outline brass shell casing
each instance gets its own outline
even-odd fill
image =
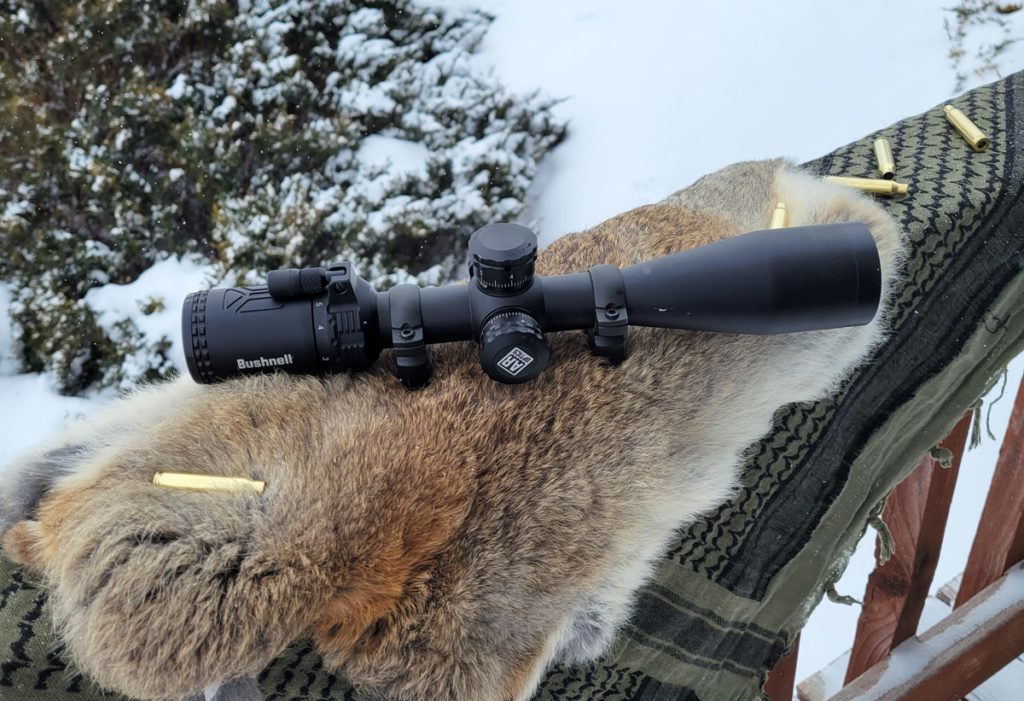
[[[874,150],[879,171],[883,179],[892,180],[895,176],[895,162],[889,141],[885,138],[879,137],[874,142]]]
[[[962,111],[950,105],[945,105],[943,109],[946,118],[969,144],[976,151],[984,151],[989,145],[989,139]]]
[[[779,201],[773,211],[770,222],[769,229],[786,228],[788,220],[788,215],[785,203]]]
[[[177,489],[195,491],[251,491],[262,495],[266,485],[265,481],[236,476],[220,476],[201,474],[166,472],[156,472],[153,477],[152,481],[154,485],[169,489]]]
[[[903,183],[899,183],[893,180],[884,180],[853,177],[831,176],[826,176],[825,180],[849,187],[852,187],[869,193],[887,196],[902,195],[907,194],[909,189],[907,184]]]

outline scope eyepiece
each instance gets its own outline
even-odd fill
[[[345,262],[322,268],[291,269],[269,272],[267,285],[208,290],[187,295],[183,309],[182,328],[187,366],[196,382],[211,383],[250,373],[280,370],[295,373],[339,372],[370,367],[384,348],[392,349],[397,375],[408,388],[422,387],[430,378],[428,344],[475,340],[483,370],[495,380],[514,384],[538,377],[549,361],[544,333],[577,329],[588,330],[593,352],[616,363],[624,358],[629,325],[734,333],[775,334],[867,324],[876,315],[881,292],[881,268],[874,239],[865,225],[852,222],[754,232],[623,268],[600,264],[580,273],[536,278],[537,237],[522,225],[494,223],[476,231],[469,242],[471,284],[423,288],[405,284],[379,294]]]
[[[193,378],[202,383],[211,383],[250,373],[277,370],[305,374],[366,368],[373,364],[383,347],[377,334],[365,332],[376,323],[377,294],[365,281],[353,275],[351,263],[341,263],[326,268],[286,269],[269,273],[267,286],[223,288],[194,293],[186,297],[182,323],[186,363]]]

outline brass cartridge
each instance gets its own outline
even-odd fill
[[[943,107],[946,118],[969,144],[976,151],[984,151],[989,145],[989,139],[962,111],[948,104]]]
[[[246,477],[236,476],[220,476],[201,474],[166,472],[155,472],[152,481],[154,485],[169,489],[177,489],[195,491],[252,491],[262,495],[267,482],[261,480],[257,481]]]
[[[854,177],[826,176],[825,180],[846,186],[855,188],[869,193],[887,196],[902,195],[908,193],[908,185],[904,183],[899,183],[893,180],[884,180]]]
[[[879,171],[883,179],[892,180],[895,175],[895,162],[889,141],[885,138],[881,137],[874,140],[874,150]]]
[[[778,202],[772,213],[769,228],[772,229],[784,228],[787,226],[788,216],[786,206],[784,202]]]

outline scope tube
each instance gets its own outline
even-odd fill
[[[428,344],[469,340],[473,339],[473,333],[469,302],[469,286],[464,284],[453,284],[439,287],[427,287],[419,289],[420,310],[423,326],[424,342]],[[378,314],[380,329],[386,329],[390,334],[391,324],[390,297],[385,293],[378,296]],[[390,337],[382,339],[386,347],[391,345]]]

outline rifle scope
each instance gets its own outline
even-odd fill
[[[628,325],[746,334],[776,334],[867,324],[877,312],[881,286],[880,262],[874,239],[865,225],[854,222],[757,231],[620,269],[600,264],[584,272],[553,276],[534,276],[537,238],[528,228],[513,224],[491,224],[475,232],[470,240],[469,284],[426,287],[404,284],[379,293],[357,275],[349,261],[325,267],[270,271],[266,285],[215,289],[188,294],[183,307],[183,338],[188,369],[198,383],[212,383],[255,372],[324,373],[363,369],[373,364],[384,347],[393,349],[399,378],[408,389],[423,386],[431,376],[426,344],[471,340],[477,343],[482,369],[494,380],[517,384],[537,377],[547,364],[549,354],[543,333],[580,329],[589,330],[592,351],[617,363],[625,358]]]

